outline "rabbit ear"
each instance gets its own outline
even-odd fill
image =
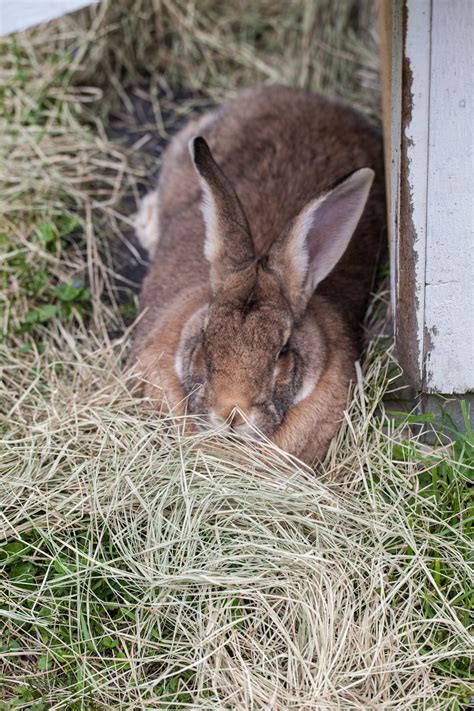
[[[211,282],[214,290],[221,286],[226,277],[247,267],[255,260],[254,248],[250,231],[242,206],[235,191],[226,177],[215,161],[207,143],[201,136],[191,139],[189,146],[191,156],[199,178],[203,193],[201,207],[206,229],[204,253],[211,265]]]
[[[326,278],[344,254],[362,214],[375,173],[367,167],[355,171],[341,181],[331,190],[309,203],[292,222],[289,227],[273,245],[269,255],[271,266],[280,273],[291,304],[294,308],[304,307],[319,283]]]

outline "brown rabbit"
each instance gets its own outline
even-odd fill
[[[137,327],[131,360],[142,377],[143,394],[155,400],[157,408],[203,415],[211,425],[225,425],[238,434],[259,430],[282,448],[309,463],[323,457],[341,419],[359,351],[360,326],[370,292],[384,232],[384,198],[381,136],[362,115],[345,105],[297,89],[277,86],[245,90],[233,101],[189,124],[173,139],[165,155],[157,191],[146,197],[136,223],[139,237],[154,257],[141,294],[142,317]]]

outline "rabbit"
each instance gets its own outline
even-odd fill
[[[151,398],[157,409],[203,416],[210,426],[221,426],[236,436],[263,436],[309,465],[323,459],[342,419],[360,350],[361,327],[385,234],[384,180],[382,139],[378,130],[360,113],[341,102],[295,88],[276,85],[243,90],[235,99],[189,123],[173,138],[164,156],[157,189],[144,199],[136,224],[138,237],[154,258],[140,296],[141,317],[136,327],[130,363],[140,376],[143,397]]]

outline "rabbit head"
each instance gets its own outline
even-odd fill
[[[308,397],[316,385],[325,367],[327,351],[324,335],[317,318],[318,302],[311,298],[317,286],[328,275],[344,253],[363,211],[373,179],[373,171],[367,168],[356,170],[310,202],[274,240],[267,254],[255,255],[251,231],[238,196],[213,157],[205,140],[199,136],[190,142],[191,155],[202,189],[202,211],[206,228],[205,254],[210,264],[212,300],[189,318],[182,331],[175,361],[175,370],[188,398],[188,408],[191,413],[206,415],[212,424],[226,424],[241,433],[256,428],[271,437],[291,407]]]

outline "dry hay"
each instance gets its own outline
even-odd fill
[[[466,534],[458,514],[447,521],[422,482],[443,466],[452,466],[461,487],[470,474],[453,449],[424,453],[407,428],[386,417],[382,400],[396,373],[387,339],[380,335],[386,294],[375,295],[368,322],[367,350],[341,430],[317,476],[272,448],[207,436],[184,437],[179,423],[157,419],[129,395],[121,371],[129,336],[113,337],[127,326],[123,289],[130,283],[114,275],[114,253],[139,265],[142,256],[128,243],[133,207],[158,164],[161,143],[185,115],[205,102],[230,96],[242,84],[277,80],[343,94],[376,115],[379,98],[370,2],[241,2],[230,4],[137,0],[109,3],[5,41],[0,66],[5,121],[0,138],[4,175],[1,188],[3,309],[0,406],[0,534],[2,542],[0,687],[4,698],[19,708],[90,709],[98,708],[291,709],[375,709],[450,708],[466,690],[453,665],[473,651],[466,625],[468,602],[461,594],[470,580]],[[111,140],[107,119],[111,111],[133,129],[125,142]],[[136,98],[145,97],[149,125],[133,124]],[[84,284],[81,300],[70,297],[76,281]]]

